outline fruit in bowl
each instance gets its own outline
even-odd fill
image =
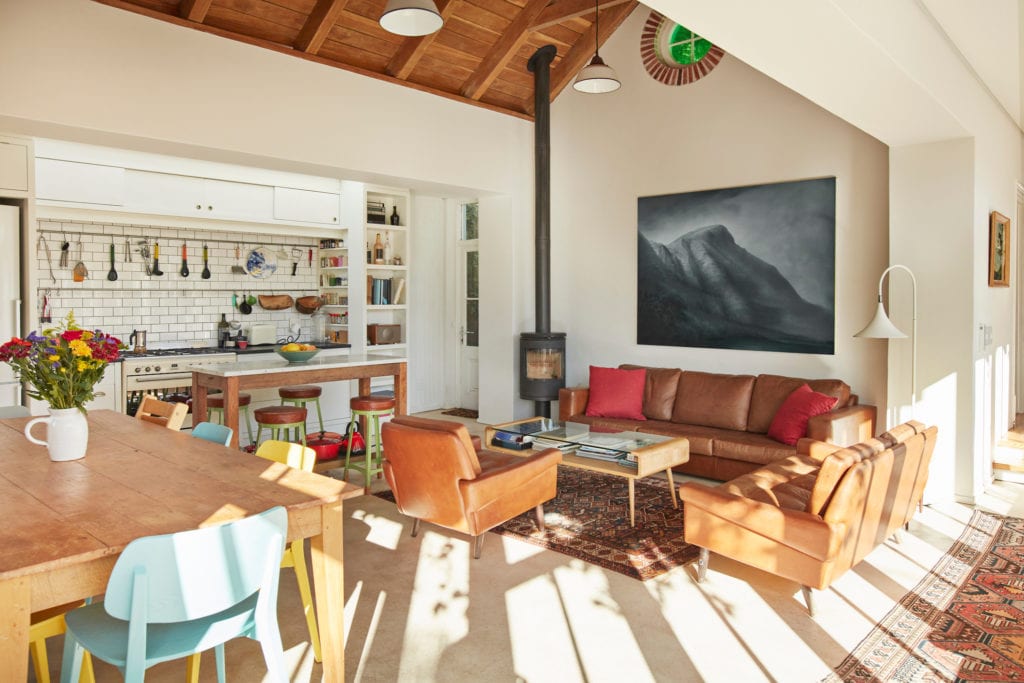
[[[304,362],[308,361],[320,351],[315,345],[291,342],[275,348],[276,353],[287,360],[288,362],[295,363]]]

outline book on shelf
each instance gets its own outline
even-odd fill
[[[367,285],[367,303],[371,305],[387,305],[391,302],[392,284],[392,278],[377,278],[372,276],[368,276]]]
[[[405,278],[394,278],[395,282],[395,290],[393,300],[393,304],[399,305],[403,303],[403,297],[405,285]]]

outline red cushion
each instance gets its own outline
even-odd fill
[[[628,370],[624,369],[590,366],[590,392],[585,413],[587,416],[647,420],[642,411],[642,406],[646,377],[646,369]]]
[[[767,436],[784,444],[795,445],[799,439],[806,436],[808,422],[811,417],[825,413],[831,410],[837,402],[837,398],[813,391],[806,382],[788,396],[776,413],[767,432]]]

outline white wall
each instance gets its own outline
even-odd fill
[[[590,96],[568,91],[557,100],[553,112],[552,195],[554,302],[552,328],[568,332],[569,384],[587,384],[589,365],[616,365],[623,362],[731,373],[774,373],[807,377],[837,377],[847,381],[865,402],[885,407],[885,343],[852,338],[872,316],[878,277],[887,263],[887,147],[729,55],[702,81],[682,87],[664,86],[647,75],[635,52],[647,10],[639,8],[602,50],[602,55],[617,71],[624,86],[612,95]],[[837,177],[835,356],[646,346],[636,345],[636,301],[637,197],[819,177]]]

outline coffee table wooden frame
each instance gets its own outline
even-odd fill
[[[661,472],[667,475],[673,507],[679,509],[672,472],[672,467],[687,463],[689,459],[689,441],[684,437],[670,439],[632,451],[637,456],[637,466],[636,470],[603,460],[563,452],[563,464],[570,466],[626,478],[628,479],[629,497],[630,527],[635,526],[635,480]],[[511,426],[529,422],[538,418],[533,417],[520,420],[487,426],[485,430],[483,448],[523,456],[533,451],[527,450],[522,451],[491,445],[496,431]],[[639,437],[647,434],[638,432]]]

